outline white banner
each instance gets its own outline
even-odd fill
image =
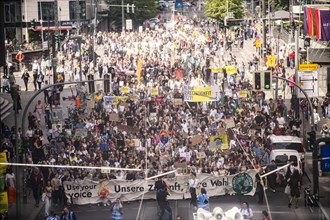
[[[107,200],[113,201],[117,198],[121,198],[122,201],[129,201],[140,200],[145,192],[144,199],[156,199],[156,194],[154,190],[155,181],[151,180],[147,181],[143,180],[128,181],[124,180],[108,180],[99,182],[88,180],[82,180],[80,181],[68,181],[64,182],[65,194],[69,200],[72,198],[74,204],[82,205],[85,204],[95,204]],[[235,194],[234,188],[239,188],[244,195],[249,195],[253,196],[255,193],[254,183],[256,172],[255,170],[246,171],[248,172],[227,176],[215,177],[214,175],[206,174],[201,174],[197,175],[201,186],[196,190],[198,195],[200,192],[200,188],[205,188],[210,197],[228,194],[230,195]],[[169,200],[177,200],[190,198],[190,195],[188,187],[188,181],[191,176],[183,175],[168,180],[170,191]],[[242,176],[244,178],[238,178]]]

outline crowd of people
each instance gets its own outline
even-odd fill
[[[87,35],[83,35],[83,42],[72,40],[64,44],[63,51],[58,54],[58,62],[56,82],[86,80],[89,73],[102,78],[107,74],[111,75],[111,91],[107,94],[101,90],[95,92],[92,108],[84,109],[84,105],[78,109],[69,113],[70,122],[68,126],[53,126],[51,113],[55,98],[46,91],[44,100],[37,103],[34,112],[29,112],[27,132],[16,137],[12,129],[4,127],[2,150],[9,152],[13,156],[15,141],[21,140],[28,153],[28,162],[33,163],[88,166],[101,166],[148,169],[147,176],[151,177],[174,169],[181,153],[185,153],[188,167],[168,176],[169,179],[179,175],[206,173],[216,176],[232,175],[241,172],[270,165],[267,138],[271,135],[297,135],[296,126],[288,122],[288,117],[293,111],[284,102],[282,95],[275,100],[266,96],[265,92],[253,90],[252,82],[245,76],[255,69],[267,66],[257,53],[253,56],[253,60],[238,61],[231,47],[242,47],[253,42],[260,34],[254,22],[224,31],[208,20],[191,19],[178,16],[171,23],[174,29],[161,24],[156,30],[146,30],[142,32],[115,33],[111,32],[98,32],[95,48],[103,52],[94,65],[89,55],[93,48],[93,39]],[[63,181],[91,179],[97,181],[108,179],[120,179],[133,180],[146,178],[144,172],[112,171],[108,174],[96,169],[41,168],[32,170],[29,183],[38,207],[42,195],[47,204],[45,216],[51,215],[52,204],[67,204],[63,186]],[[174,99],[184,99],[183,89],[184,85],[196,86],[219,85],[221,96],[218,100],[207,103],[175,103]],[[51,70],[46,60],[32,64],[35,90],[49,84],[44,82]],[[229,137],[228,149],[210,149],[210,138],[224,133]],[[108,96],[128,96],[113,105],[105,106],[103,97]],[[285,60],[272,69],[274,73],[281,72],[287,79]],[[169,143],[162,144],[160,134],[161,129],[169,133]],[[236,65],[237,74],[227,74],[224,66]],[[275,51],[276,39],[269,38],[268,47]],[[284,45],[280,45],[283,58],[291,53]],[[226,121],[233,118],[236,127],[227,128]],[[198,135],[202,138],[197,144],[192,142],[192,138]],[[25,81],[30,76],[25,69],[21,78]],[[140,76],[135,75],[140,61],[142,64]],[[74,134],[78,129],[86,131],[84,136]],[[63,88],[52,89],[57,95],[57,100]],[[205,152],[205,158],[197,158],[198,152]],[[129,93],[123,93],[122,86],[129,87]],[[158,88],[158,94],[151,94],[154,88]],[[329,104],[324,113],[329,116]],[[50,148],[44,148],[45,143],[49,143]],[[116,208],[118,214],[121,208],[119,204]],[[221,67],[221,72],[212,70]],[[206,196],[197,200],[208,200]],[[119,116],[113,121],[113,115]],[[147,152],[147,164],[144,158]],[[245,95],[240,95],[243,90]]]

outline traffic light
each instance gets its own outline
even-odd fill
[[[316,140],[316,133],[315,131],[311,131],[307,133],[309,137],[307,138],[308,142],[309,149],[313,150],[315,146],[314,145],[314,144]]]
[[[271,89],[272,83],[272,75],[271,71],[265,71],[264,74],[264,89],[269,90]]]
[[[261,88],[261,72],[254,72],[254,89],[256,90],[260,90]]]
[[[55,36],[55,42],[58,43],[59,41],[59,35],[57,33]]]
[[[105,74],[104,77],[105,81],[104,79],[104,93],[107,94],[110,92],[110,75],[109,74]]]
[[[311,39],[310,37],[306,37],[304,40],[304,46],[305,48],[310,47],[310,43]]]
[[[34,19],[32,20],[31,20],[30,24],[31,22],[31,28],[34,29],[35,29],[35,19]]]
[[[95,93],[95,90],[94,77],[92,74],[90,74],[87,76],[89,83],[88,81],[89,93]]]

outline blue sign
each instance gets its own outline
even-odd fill
[[[330,146],[322,146],[321,149],[321,170],[324,172],[330,172]]]

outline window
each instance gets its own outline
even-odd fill
[[[42,19],[43,21],[54,20],[55,20],[55,13],[54,2],[38,2],[38,20]]]
[[[86,5],[85,1],[79,1],[79,5],[77,5],[77,1],[70,1],[69,4],[69,10],[70,20],[77,20],[77,14],[79,14],[79,19],[86,19]]]
[[[4,6],[5,21],[6,23],[10,23],[19,22],[21,20],[20,17],[20,12],[19,14],[20,9],[18,4],[14,3],[6,3]]]

